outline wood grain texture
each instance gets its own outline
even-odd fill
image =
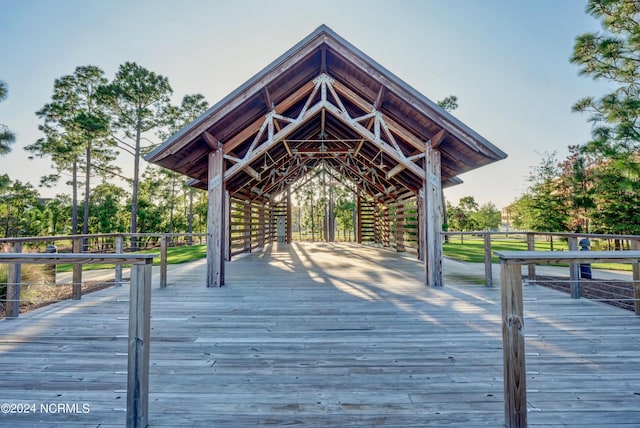
[[[469,275],[464,264],[443,260],[445,288],[429,288],[424,286],[424,264],[391,251],[366,246],[320,243],[268,244],[264,251],[241,256],[228,263],[224,288],[206,288],[206,262],[168,266],[168,287],[159,289],[159,270],[154,268],[151,313],[149,423],[151,427],[234,427],[299,425],[306,427],[498,427],[504,424],[504,402],[500,289],[483,286],[484,269],[481,264]],[[91,412],[84,414],[0,414],[0,427],[124,426],[126,420],[128,284],[29,312],[16,320],[0,321],[0,367],[1,401],[90,403]],[[546,287],[524,287],[528,427],[631,427],[640,426],[640,321],[633,313],[584,299],[576,300]]]

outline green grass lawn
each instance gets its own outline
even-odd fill
[[[443,243],[443,253],[447,257],[462,261],[478,263],[484,263],[484,239],[480,237],[465,237],[462,244],[458,238],[450,238],[450,243]],[[492,252],[499,251],[527,251],[527,243],[522,239],[513,239],[503,238],[501,239],[493,239],[491,245]],[[591,264],[595,268],[630,271],[633,267],[629,264],[601,263]],[[548,251],[552,249],[549,241],[535,241],[535,251]],[[563,241],[553,241],[553,250],[557,251],[562,250],[568,250],[567,242]],[[498,258],[492,253],[492,263],[499,262]]]
[[[167,247],[167,264],[178,264],[198,260],[206,257],[206,245],[196,245],[192,246],[187,246]],[[154,248],[156,249],[143,250],[135,252],[125,253],[129,255],[138,254],[157,254],[153,261],[153,265],[156,266],[160,265],[160,248]],[[107,269],[114,268],[114,264],[88,264],[83,266],[83,270]],[[56,272],[72,272],[72,264],[59,264]],[[122,265],[126,267],[130,265]]]

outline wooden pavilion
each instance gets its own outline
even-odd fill
[[[208,191],[208,264],[207,287],[224,285],[224,260],[279,238],[291,241],[291,193],[315,171],[322,170],[357,194],[357,242],[371,241],[403,251],[412,249],[425,261],[427,286],[442,286],[442,256],[441,233],[442,188],[461,183],[458,175],[506,157],[505,153],[387,70],[327,27],[323,25],[149,154],[146,160],[190,177],[192,185]]]

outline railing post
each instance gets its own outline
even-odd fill
[[[129,315],[128,366],[127,407],[126,424],[127,428],[143,428],[148,426],[148,403],[149,369],[150,321],[151,299],[151,276],[152,259],[148,259],[145,264],[133,264],[131,270],[131,277]]]
[[[73,265],[72,288],[72,300],[80,300],[82,292],[81,288],[82,286],[82,264],[78,263]],[[73,238],[73,253],[81,253],[82,244],[84,239],[75,237],[77,238]]]
[[[160,272],[160,288],[165,288],[167,285],[167,236],[163,234],[161,237],[161,249]]]
[[[6,293],[6,298],[5,315],[7,319],[15,318],[19,318],[20,289],[21,277],[21,264],[17,263],[8,265],[8,271]],[[11,244],[11,252],[18,253],[22,251],[22,242],[16,242]]]
[[[635,314],[640,316],[640,263],[632,263],[633,277],[633,294]],[[640,241],[636,240],[631,240],[631,246],[632,250],[640,250]]]
[[[527,247],[528,251],[535,251],[535,233],[527,233],[526,235],[527,243]],[[528,275],[527,275],[529,283],[535,284],[536,278],[535,268],[535,264],[531,263],[532,264],[528,264]]]
[[[115,266],[115,286],[117,287],[122,286],[122,264],[118,263]],[[123,254],[123,235],[117,235],[115,243],[115,254]]]
[[[493,287],[492,262],[491,257],[492,253],[491,248],[491,233],[487,231],[484,235],[484,253],[485,275],[485,285],[488,287]]]
[[[572,262],[569,267],[570,271],[570,292],[571,298],[578,299],[580,298],[580,269],[578,263]],[[577,238],[578,237],[572,236],[568,238],[568,245],[569,251],[578,251]]]
[[[526,373],[524,325],[522,279],[520,264],[508,264],[503,260],[501,264],[502,324],[503,344],[504,382],[505,417],[505,427],[510,428],[527,428]]]

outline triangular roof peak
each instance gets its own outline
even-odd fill
[[[227,161],[226,170],[234,172],[228,177],[227,188],[232,192],[245,188],[263,188],[266,168],[271,167],[291,170],[292,163],[300,165],[302,152],[308,168],[321,161],[341,173],[356,174],[374,170],[377,178],[368,182],[378,190],[404,188],[416,192],[421,184],[422,155],[427,143],[441,152],[443,186],[459,183],[459,174],[506,157],[505,153],[365,54],[324,24],[314,31],[149,154],[145,159],[206,183],[207,169],[206,154],[219,145],[224,148]],[[315,147],[322,145],[325,151],[316,153]]]

